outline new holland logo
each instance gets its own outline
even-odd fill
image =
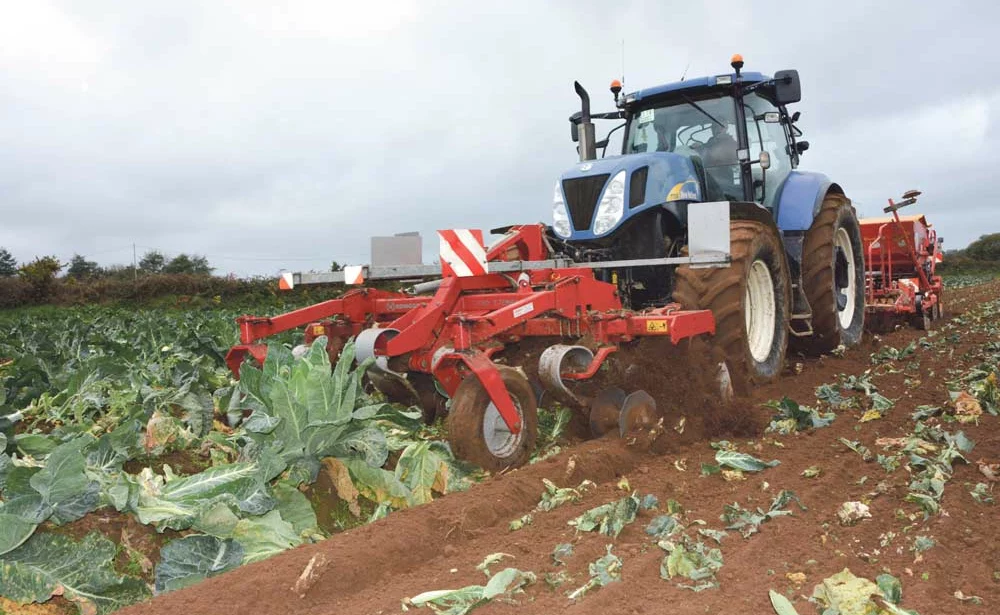
[[[579,170],[582,171],[588,171],[592,169],[594,164],[590,163],[584,163],[579,166]]]

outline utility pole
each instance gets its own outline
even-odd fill
[[[137,281],[137,269],[136,250],[136,246],[134,241],[132,245],[133,251],[133,267],[134,281],[138,282]]]

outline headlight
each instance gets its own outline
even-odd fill
[[[612,229],[622,218],[624,211],[624,192],[626,173],[623,169],[615,175],[606,187],[598,207],[593,229],[594,235],[601,235]]]
[[[554,189],[553,206],[553,228],[557,235],[567,238],[571,235],[571,230],[568,211],[564,201],[562,190],[559,182],[557,181]]]

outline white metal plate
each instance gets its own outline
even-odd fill
[[[730,256],[730,205],[728,201],[719,202],[690,203],[688,207],[688,248],[690,257],[720,257],[724,258]],[[717,264],[696,265],[691,267],[702,267],[721,266]]]

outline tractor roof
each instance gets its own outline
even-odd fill
[[[716,86],[716,78],[719,76],[706,76],[652,87],[640,90],[628,95],[627,100],[634,102],[640,101],[646,98],[653,97],[677,91],[703,89],[711,88]],[[771,78],[757,72],[742,72],[742,78],[745,83],[752,83],[767,80]],[[735,73],[731,76],[735,79]]]

